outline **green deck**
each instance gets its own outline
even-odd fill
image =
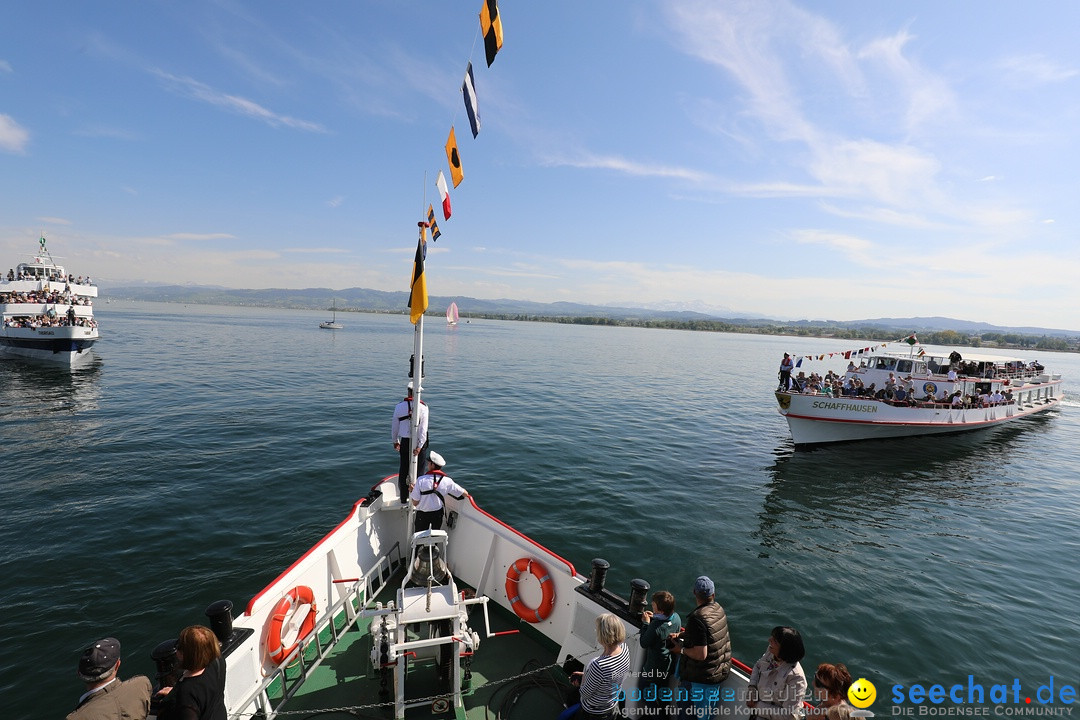
[[[491,602],[488,609],[492,633],[516,629],[519,633],[486,638],[482,606],[471,606],[468,625],[482,637],[479,647],[471,662],[472,677],[469,691],[464,695],[465,714],[456,717],[474,720],[480,718],[555,718],[563,708],[561,700],[568,686],[565,674],[556,663],[558,647],[513,614]],[[282,684],[276,681],[267,691],[273,705],[286,718],[331,717],[393,718],[393,669],[387,673],[385,688],[388,694],[380,698],[380,673],[371,664],[370,620],[360,619],[356,626],[345,632],[334,647],[303,684],[293,689],[295,695],[281,706]],[[437,698],[446,693],[446,686],[439,688],[434,663],[421,661],[410,666],[406,679],[406,699]],[[454,718],[453,706],[443,712],[434,712],[429,705],[407,709],[406,718]],[[317,642],[305,649],[303,665],[309,665],[318,655]],[[302,663],[296,662],[286,673],[291,682],[303,675]],[[319,644],[325,645],[333,641],[333,631],[328,627],[320,633]],[[342,611],[333,622],[339,633],[348,624]],[[396,576],[383,594],[389,597],[401,581]]]

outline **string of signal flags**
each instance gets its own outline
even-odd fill
[[[425,219],[418,222],[419,235],[410,284],[409,306],[411,323],[416,324],[428,307],[428,299],[424,269],[424,262],[426,258],[426,233],[430,229],[432,241],[436,242],[442,234],[437,224],[434,206],[429,204]],[[483,0],[479,16],[480,30],[483,36],[486,64],[490,68],[503,44],[503,30],[496,0]],[[467,117],[474,141],[479,134],[481,127],[474,71],[470,56],[461,88]],[[444,147],[453,187],[457,188],[465,178],[454,127],[451,123],[448,139]],[[448,221],[453,213],[449,190],[444,174],[440,169],[435,182],[440,200],[444,221]]]
[[[813,355],[793,356],[794,363],[794,367],[801,367],[803,361],[819,361],[833,358],[837,356],[841,356],[845,359],[849,360],[860,355],[870,354],[888,346],[890,342],[885,342],[879,344],[853,350],[838,351]],[[890,343],[906,343],[911,346],[920,345],[917,355],[919,357],[926,355],[926,349],[922,347],[917,338],[916,333],[909,334],[909,336],[892,341]]]

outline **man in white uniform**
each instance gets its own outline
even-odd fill
[[[404,505],[409,494],[409,476],[410,454],[418,457],[418,472],[422,472],[427,467],[428,437],[428,409],[426,403],[417,403],[413,396],[414,383],[408,382],[406,397],[396,405],[392,422],[392,440],[394,447],[399,453],[399,496]],[[411,420],[414,409],[418,413],[417,442],[411,442]]]
[[[460,500],[470,494],[442,471],[446,461],[436,451],[429,454],[429,468],[428,473],[419,477],[409,496],[415,509],[414,533],[430,528],[438,531],[442,527],[446,494]]]

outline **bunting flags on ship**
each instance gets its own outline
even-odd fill
[[[453,185],[456,189],[463,179],[463,171],[461,164],[454,128],[452,125],[445,148],[447,158],[450,168]]]
[[[437,226],[433,206],[429,204],[427,216],[427,221],[431,231],[431,237],[433,242],[438,240],[441,235],[441,233]]]
[[[428,299],[424,269],[424,262],[426,255],[426,234],[427,222],[418,222],[419,230],[419,237],[414,262],[412,277],[410,285],[410,297],[408,305],[410,309],[410,318],[412,323],[416,324],[428,307]]]
[[[426,255],[426,230],[430,227],[432,242],[436,241],[442,234],[437,224],[433,205],[429,205],[426,220],[418,223],[420,230],[411,279],[409,304],[411,321],[416,324],[428,307],[428,300],[424,267]],[[483,0],[480,15],[480,28],[483,36],[487,66],[490,67],[503,44],[503,30],[497,0]],[[473,138],[477,139],[481,126],[473,65],[469,59],[461,88],[466,112]],[[444,147],[453,186],[456,189],[465,178],[453,123]],[[450,220],[452,211],[449,190],[445,176],[440,169],[436,179],[444,220]]]
[[[449,220],[452,214],[450,197],[444,175],[440,169],[436,181],[436,186],[440,195],[444,220]]]
[[[886,348],[890,343],[886,342],[863,348],[844,351],[837,351],[815,355],[796,356],[792,356],[795,363],[795,367],[800,367],[803,360],[809,361],[830,359],[836,356],[842,356],[844,359],[849,360],[860,355],[873,353],[880,348]],[[906,337],[893,341],[895,343],[905,343],[911,346],[914,346],[919,343],[915,333]],[[927,354],[925,348],[920,347],[917,357],[922,357]]]
[[[487,66],[491,66],[498,51],[502,48],[503,40],[503,33],[496,0],[484,0],[480,15],[480,25],[484,37],[485,51]]]
[[[481,124],[478,112],[478,103],[476,95],[472,64],[470,60],[468,64],[466,73],[462,88],[466,112],[468,117],[472,134],[475,140],[478,135]]]

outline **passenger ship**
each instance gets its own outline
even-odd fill
[[[844,377],[848,384],[858,379],[864,388],[885,389],[891,380],[903,390],[892,398],[873,395],[830,395],[779,389],[775,393],[780,412],[787,421],[795,445],[813,445],[847,441],[953,433],[1000,426],[1027,416],[1045,412],[1057,407],[1062,398],[1060,374],[1051,374],[1041,365],[1018,358],[984,354],[928,353],[915,354],[913,346],[905,352],[888,350],[870,357],[857,367],[850,366]]]
[[[28,262],[21,263],[0,276],[0,354],[25,358],[36,361],[70,366],[83,363],[92,357],[90,350],[99,337],[92,302],[98,295],[98,288],[87,279],[80,281],[55,262],[47,248],[45,237],[40,237],[38,253]]]

